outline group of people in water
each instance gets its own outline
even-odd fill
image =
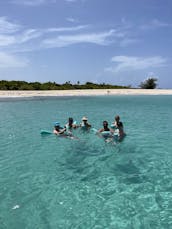
[[[54,127],[53,133],[57,135],[66,136],[70,137],[71,138],[75,138],[72,132],[73,129],[75,129],[79,128],[84,131],[90,131],[91,129],[95,131],[94,132],[101,137],[104,137],[108,142],[111,138],[112,140],[112,137],[117,136],[119,141],[123,139],[126,134],[125,135],[123,124],[120,120],[120,116],[118,115],[117,114],[109,129],[108,123],[107,121],[103,121],[103,127],[98,130],[94,129],[90,123],[88,122],[88,118],[84,116],[81,122],[78,126],[76,122],[75,123],[72,117],[69,117],[68,121],[64,127],[61,127],[59,122],[55,122]]]

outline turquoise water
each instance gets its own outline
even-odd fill
[[[155,229],[168,229],[172,228],[172,110],[172,96],[108,96],[104,97],[80,97],[48,98],[0,101],[0,229],[75,229],[105,229]],[[81,133],[78,129],[74,133],[80,140],[63,139],[53,135],[41,136],[40,129],[52,130],[54,120],[59,121],[64,125],[70,115],[79,122],[84,115],[88,116],[90,123],[96,128],[101,128],[103,120],[108,120],[110,124],[116,114],[120,115],[124,125],[127,136],[124,141],[116,145],[108,144],[92,133]]]

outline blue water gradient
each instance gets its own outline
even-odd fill
[[[105,229],[168,229],[172,228],[172,110],[172,96],[100,96],[96,97],[64,97],[17,100],[0,101],[0,228],[5,229],[78,229]],[[63,126],[67,121],[67,117],[72,116],[79,124],[83,115],[88,117],[94,128],[101,128],[103,120],[113,121],[116,114],[121,116],[127,135],[123,142],[114,145],[105,143],[103,139],[92,133],[83,133],[77,129],[74,133],[80,140],[72,140],[51,135],[41,136],[40,129],[52,130],[54,121],[59,121]]]

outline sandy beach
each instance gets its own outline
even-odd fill
[[[29,97],[56,96],[90,96],[109,95],[172,95],[172,89],[88,89],[84,90],[56,90],[36,91],[6,91],[1,90],[0,93],[0,98],[12,98]]]

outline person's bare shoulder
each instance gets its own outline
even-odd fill
[[[99,132],[103,132],[104,129],[102,128],[97,131]]]

